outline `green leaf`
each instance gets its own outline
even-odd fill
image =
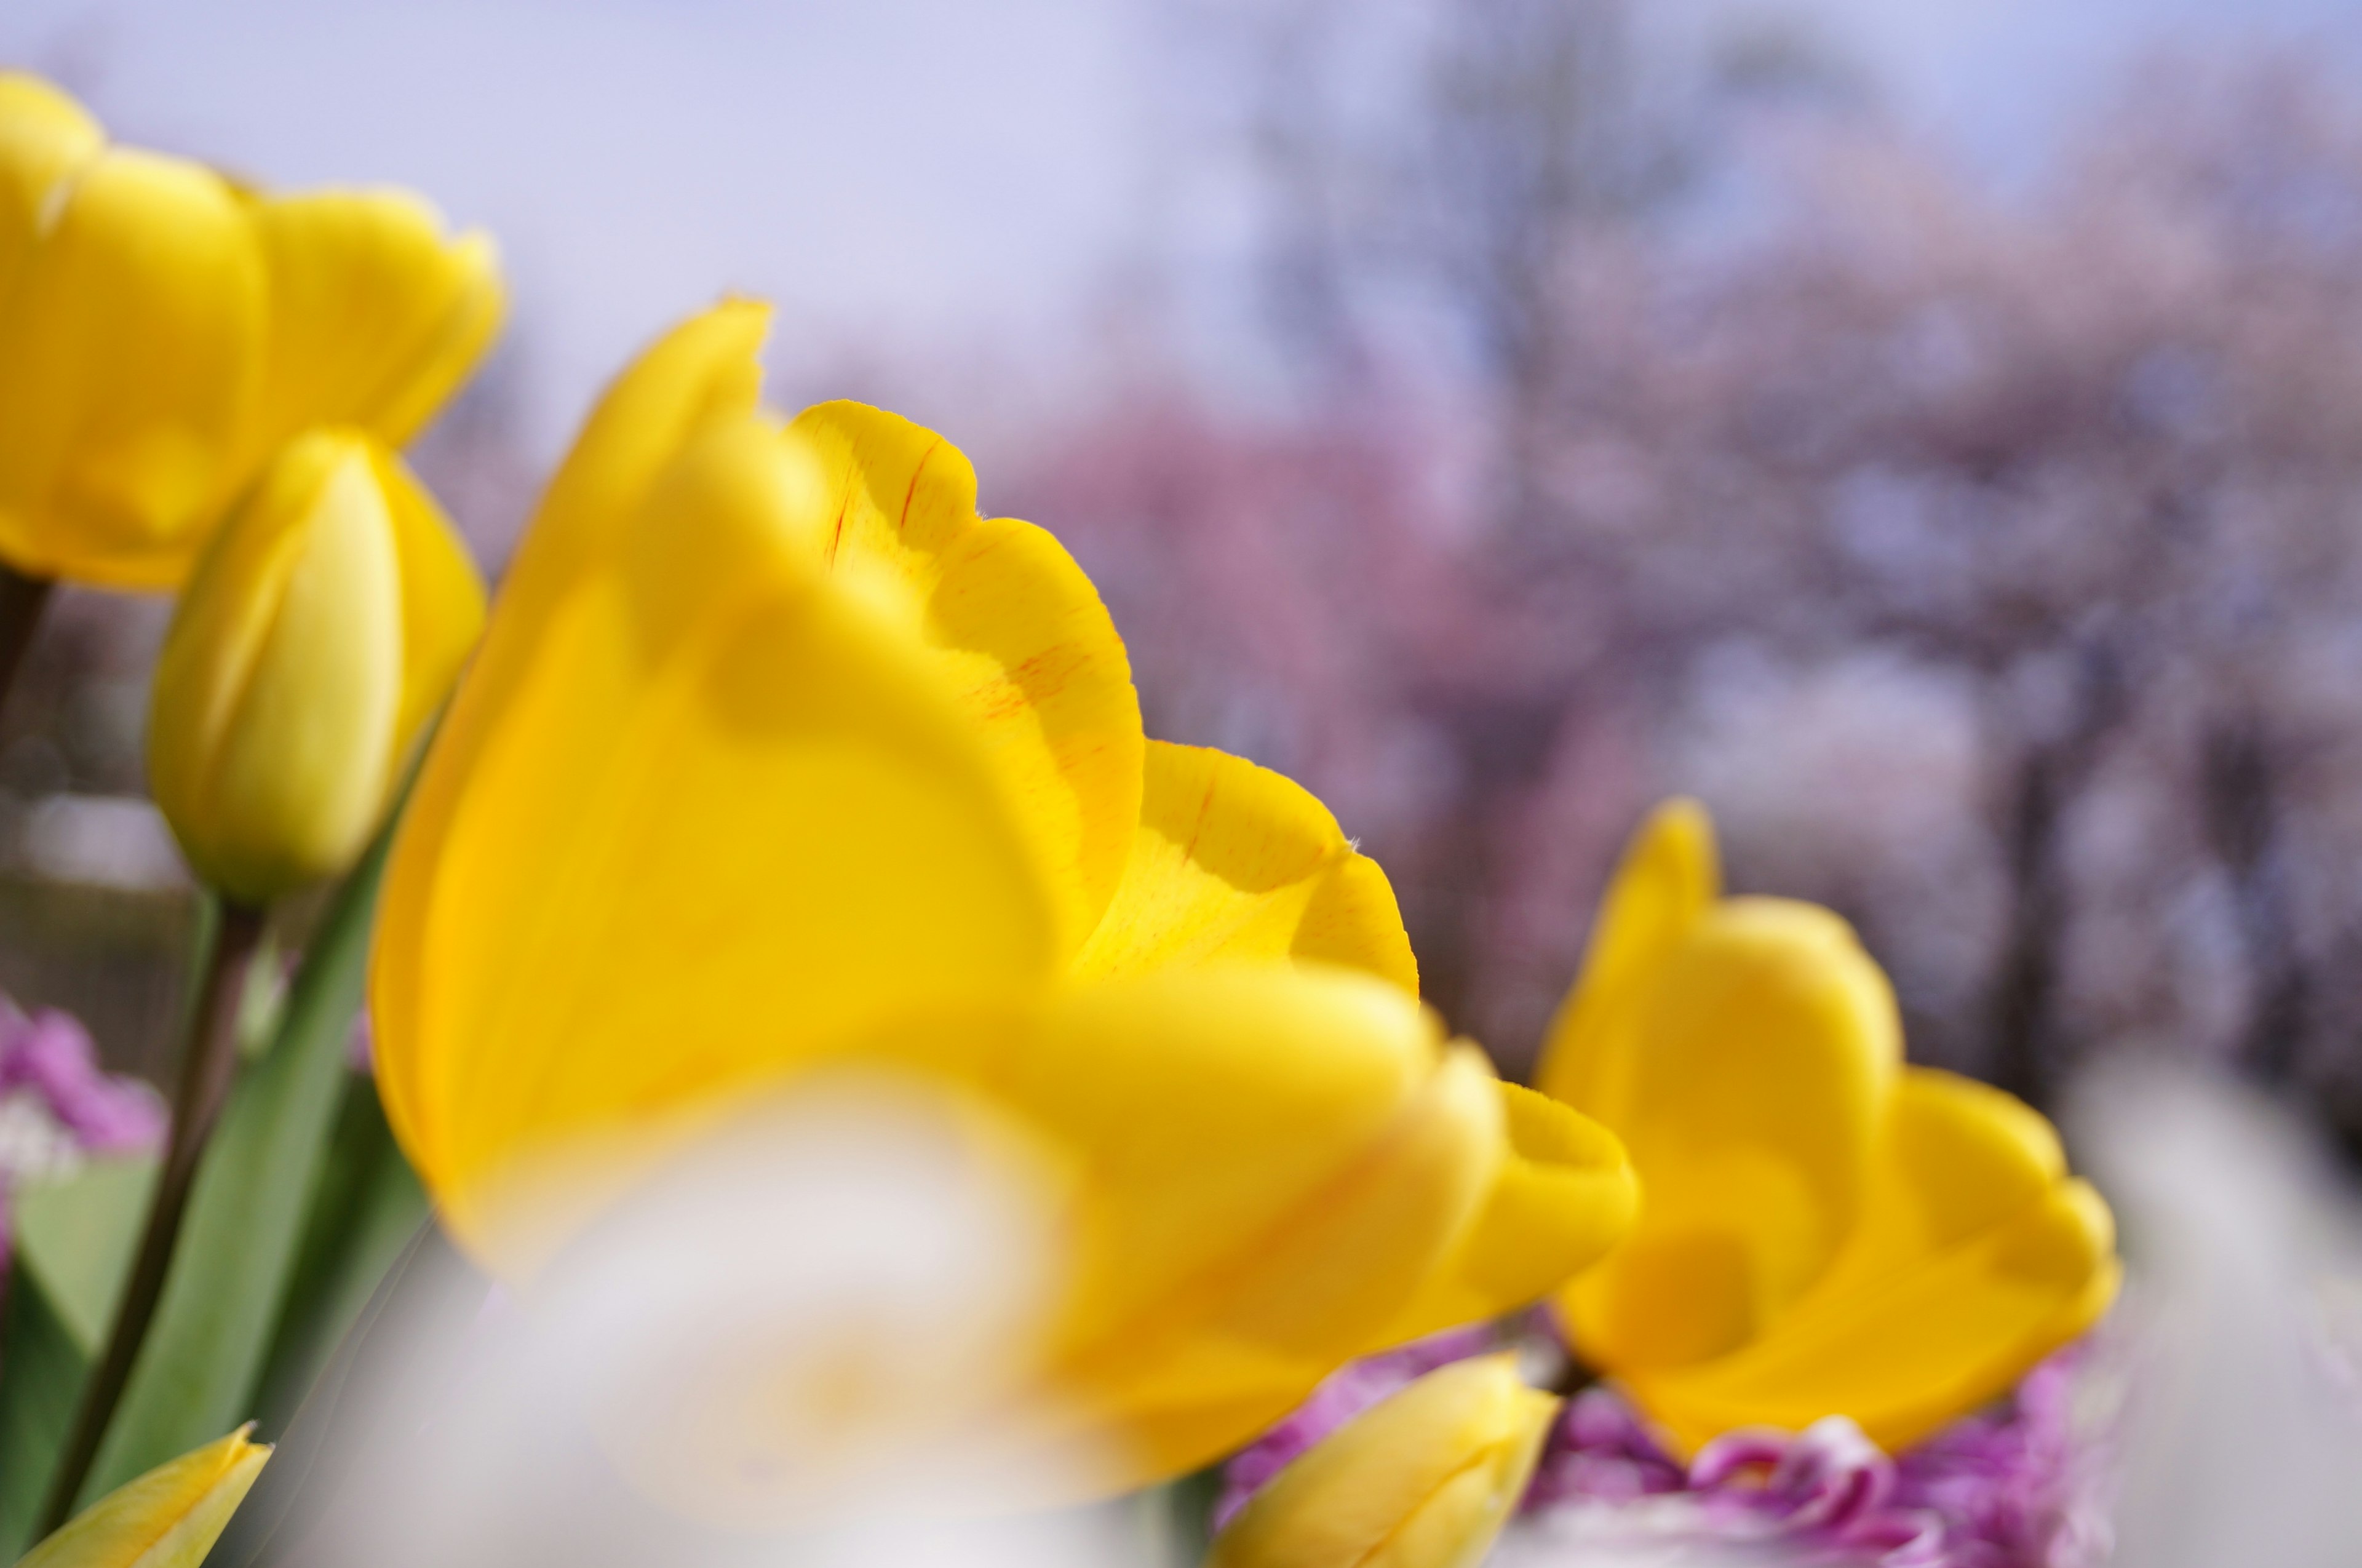
[[[12,1194],[15,1265],[7,1281],[5,1320],[0,1320],[0,1561],[13,1562],[28,1542],[88,1371],[107,1331],[140,1229],[157,1168],[154,1156],[94,1160],[65,1179],[31,1184]]]
[[[17,1252],[21,1264],[41,1277],[50,1304],[84,1356],[95,1358],[107,1333],[138,1238],[156,1176],[158,1160],[153,1154],[92,1160],[64,1180],[33,1183],[13,1194]]]
[[[351,1074],[326,1169],[320,1177],[294,1275],[267,1361],[256,1410],[260,1438],[275,1441],[389,1270],[429,1216],[430,1200],[392,1136],[372,1077]]]
[[[316,1176],[322,1167],[345,1084],[348,1041],[364,993],[370,928],[390,829],[347,879],[306,953],[269,1051],[237,1082],[198,1172],[159,1309],[78,1502],[84,1503],[237,1425],[250,1414],[266,1352],[281,1319]]]
[[[7,1282],[5,1321],[0,1321],[0,1561],[14,1562],[28,1543],[91,1364],[89,1351],[76,1340],[36,1271],[20,1265]]]

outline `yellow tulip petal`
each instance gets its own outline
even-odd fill
[[[646,494],[697,431],[710,423],[743,418],[756,411],[763,378],[759,358],[771,314],[760,302],[733,299],[687,320],[654,343],[608,387],[548,486],[503,580],[498,616],[486,642],[485,660],[504,642],[529,644],[539,617],[583,575],[609,558]],[[502,622],[517,628],[504,635]]]
[[[889,1011],[924,1010],[1047,979],[1052,958],[1050,914],[981,745],[896,629],[815,572],[778,525],[787,475],[774,436],[754,421],[712,424],[650,487],[606,570],[592,570],[561,599],[513,672],[498,723],[478,737],[460,791],[439,740],[425,781],[452,793],[423,835],[404,826],[387,890],[374,986],[380,1077],[403,1143],[464,1239],[519,1269],[558,1237],[565,1215],[537,1214],[532,1237],[500,1237],[490,1211],[538,1155],[602,1136],[632,1141],[566,1197],[586,1211],[661,1140]]]
[[[1210,1271],[1234,1281],[1253,1241],[1303,1220],[1329,1227],[1378,1175],[1391,1182],[1396,1145],[1415,1143],[1433,1126],[1451,1127],[1452,1164],[1491,1181],[1502,1114],[1488,1069],[1465,1047],[1447,1049],[1434,1017],[1398,992],[1351,973],[1226,966],[1080,988],[1050,1004],[1025,1034],[996,1047],[981,1041],[934,1039],[937,1062],[973,1061],[964,1071],[1085,1155],[1086,1184],[1113,1216],[1105,1270],[1091,1276],[1067,1332],[1073,1341],[1121,1351],[1145,1320],[1187,1317],[1206,1304],[1187,1298]],[[1441,1232],[1400,1238],[1410,1258],[1390,1264],[1400,1298],[1452,1236],[1485,1188],[1458,1174],[1420,1204],[1450,1220]],[[1264,1331],[1295,1320],[1323,1326],[1332,1308],[1308,1269]],[[1363,1302],[1374,1290],[1366,1276],[1343,1287],[1372,1330],[1391,1316]],[[1326,1350],[1332,1332],[1319,1326],[1303,1348]],[[1337,1342],[1344,1354],[1364,1343],[1366,1333]]]
[[[1254,1496],[1215,1541],[1207,1557],[1209,1568],[1464,1568],[1481,1560],[1521,1497],[1559,1408],[1559,1399],[1522,1384],[1510,1354],[1465,1359],[1429,1373],[1334,1432],[1286,1467]]]
[[[807,410],[787,428],[785,446],[811,476],[806,508],[811,547],[835,573],[903,619],[931,651],[944,683],[985,737],[1029,838],[1058,894],[1065,946],[1077,947],[1104,911],[1121,876],[1140,812],[1143,737],[1127,655],[1094,586],[1056,539],[1030,524],[977,514],[975,472],[962,453],[941,436],[889,413],[853,403],[831,403]]]
[[[405,446],[442,411],[478,368],[498,337],[507,317],[507,297],[496,241],[481,231],[469,231],[451,242],[450,261],[459,279],[455,306],[407,377],[379,404],[370,422],[391,445]]]
[[[103,1497],[20,1559],[17,1568],[198,1568],[252,1485],[272,1451],[247,1440],[250,1426],[160,1465]]]
[[[1142,1336],[1136,1351],[1114,1343],[1078,1361],[1074,1371],[1087,1408],[1102,1409],[1116,1420],[1132,1469],[1114,1478],[1116,1487],[1135,1486],[1182,1475],[1235,1449],[1297,1406],[1351,1354],[1338,1348],[1355,1328],[1372,1343],[1368,1321],[1417,1283],[1409,1275],[1438,1262],[1427,1241],[1485,1180],[1472,1166],[1486,1151],[1478,1109],[1488,1099],[1479,1060],[1471,1053],[1454,1056],[1381,1160],[1327,1214],[1307,1211],[1260,1242],[1252,1257],[1197,1292],[1203,1306],[1156,1316],[1137,1325]]]
[[[410,1003],[424,983],[421,945],[456,812],[470,787],[482,749],[507,724],[506,712],[528,679],[555,679],[541,655],[546,622],[613,547],[651,487],[694,432],[709,422],[751,415],[760,390],[758,353],[769,320],[767,307],[735,300],[688,320],[650,348],[610,386],[552,481],[506,573],[479,647],[437,732],[404,812],[396,852],[389,862],[372,952],[373,1021],[381,1040],[413,1041],[418,1024]],[[405,1078],[381,1070],[381,1085],[392,1101],[408,1093]],[[605,750],[594,731],[585,731],[579,746],[593,761]],[[410,1110],[408,1126],[423,1129],[424,1105]]]
[[[1632,1003],[1632,1055],[1617,1114],[1598,1118],[1623,1138],[1647,1198],[1633,1238],[1567,1295],[1580,1350],[1595,1364],[1619,1370],[1705,1360],[1733,1349],[1814,1283],[1842,1244],[1858,1211],[1875,1138],[1901,1059],[1900,1025],[1890,987],[1841,919],[1815,906],[1760,898],[1724,900],[1694,923]]]
[[[1634,1006],[1648,979],[1717,899],[1720,882],[1712,823],[1702,806],[1689,799],[1674,799],[1658,807],[1636,833],[1601,903],[1580,977],[1563,1003],[1547,1036],[1534,1081],[1544,1093],[1613,1124],[1619,1121],[1632,1067]]]
[[[102,128],[72,97],[38,77],[19,72],[0,72],[0,300],[12,289],[39,236],[46,226],[61,185],[101,152],[105,140]]]
[[[481,634],[486,614],[484,586],[466,547],[446,513],[397,456],[380,445],[370,453],[386,502],[402,588],[402,706],[394,723],[392,757],[398,767],[427,721],[453,690],[460,670]]]
[[[1938,1069],[1908,1066],[1896,1082],[1860,1219],[1843,1251],[1799,1309],[1871,1286],[2003,1221],[2047,1196],[2067,1176],[2066,1163],[2056,1132],[2042,1115],[2000,1089]]]
[[[1356,851],[1331,867],[1317,885],[1289,949],[1293,957],[1363,969],[1386,978],[1415,997],[1419,989],[1417,962],[1391,882],[1376,861]]]
[[[1826,1414],[1845,1413],[1890,1452],[1899,1451],[2009,1389],[2039,1360],[2088,1328],[2113,1297],[2118,1275],[2107,1208],[2085,1184],[2070,1180],[2009,1219],[1871,1286],[1815,1300],[1738,1355],[1694,1368],[1635,1374],[1627,1379],[1635,1396],[1679,1444],[1689,1449],[1734,1426],[1768,1425],[1798,1430]]]
[[[1656,1413],[1691,1443],[1711,1435],[1714,1423],[1766,1422],[1797,1428],[1828,1413],[1846,1413],[1890,1447],[1910,1442],[2003,1392],[2044,1355],[2088,1328],[2114,1293],[2112,1228],[2105,1207],[2084,1184],[2068,1181],[2056,1133],[2040,1115],[2004,1092],[1940,1070],[1913,1067],[1900,1077],[1861,1218],[1844,1252],[1810,1292],[1741,1353],[1689,1372],[1636,1380]]]
[[[533,665],[545,621],[601,559],[608,558],[652,485],[701,426],[753,414],[760,388],[759,350],[769,322],[767,306],[734,300],[689,320],[653,345],[610,386],[551,482],[508,569],[466,684],[438,733],[435,765],[422,775],[405,815],[404,834],[425,843],[436,839],[480,745],[517,683]],[[412,864],[432,862],[423,850]]]
[[[1321,1377],[1369,1344],[1462,1234],[1492,1182],[1500,1154],[1502,1113],[1489,1068],[1471,1047],[1445,1048],[1433,1018],[1389,985],[1342,971],[1234,966],[1086,988],[996,1027],[916,1020],[861,1046],[865,1060],[889,1056],[977,1084],[1073,1155],[1085,1204],[1078,1234],[1076,1296],[1060,1326],[1056,1376],[1090,1424],[1067,1458],[1124,1464],[1129,1484],[1181,1473],[1238,1444],[1302,1399]],[[1120,1459],[1104,1454],[1109,1423],[1133,1446]]]
[[[1231,1233],[1205,1266],[1185,1272],[1192,1243],[1221,1240],[1219,1228],[1149,1231],[1150,1264],[1137,1273],[1111,1271],[1080,1315],[1078,1364],[1109,1373],[1112,1385],[1152,1405],[1164,1390],[1221,1382],[1212,1371],[1173,1369],[1141,1376],[1123,1367],[1139,1348],[1170,1343],[1176,1356],[1212,1368],[1229,1362],[1228,1345],[1255,1344],[1306,1362],[1304,1388],[1377,1337],[1470,1226],[1494,1180],[1500,1157],[1500,1114],[1489,1065],[1472,1047],[1451,1049],[1356,1160],[1330,1172],[1317,1190],[1268,1227]],[[1132,1217],[1193,1208],[1159,1190],[1176,1181],[1171,1170],[1141,1172],[1134,1199],[1119,1178],[1114,1188],[1127,1253],[1144,1245]],[[1162,1297],[1144,1297],[1138,1273],[1162,1273],[1172,1282]],[[1101,1311],[1120,1326],[1090,1328]],[[1202,1155],[1193,1181],[1208,1179]]]
[[[179,583],[237,477],[229,460],[251,409],[264,320],[265,269],[243,201],[218,175],[187,161],[116,149],[85,166],[57,220],[0,309],[0,553],[21,569],[121,587],[167,588]]]
[[[456,389],[489,344],[502,315],[502,296],[493,246],[481,233],[447,238],[436,210],[414,195],[399,191],[326,191],[259,199],[253,214],[270,271],[270,313],[264,372],[248,450],[266,453],[307,425],[358,424],[396,447],[405,442]]]
[[[1175,1288],[1174,1297],[1078,1353],[1072,1368],[1088,1397],[1120,1415],[1138,1465],[1132,1484],[1183,1474],[1239,1446],[1295,1406],[1352,1353],[1346,1346],[1375,1342],[1378,1325],[1400,1315],[1403,1299],[1438,1267],[1484,1198],[1499,1155],[1498,1113],[1489,1066],[1472,1047],[1455,1048],[1361,1165],[1338,1174],[1314,1200],[1204,1275]],[[1218,1433],[1190,1417],[1217,1396],[1226,1396],[1234,1425]]]
[[[1620,1143],[1603,1127],[1558,1102],[1512,1083],[1496,1085],[1503,1100],[1509,1148],[1485,1206],[1451,1260],[1436,1271],[1416,1299],[1380,1339],[1384,1344],[1398,1343],[1455,1325],[1491,1317],[1539,1299],[1592,1264],[1628,1233],[1639,1209],[1639,1187]]]
[[[1389,883],[1376,865],[1358,854],[1322,803],[1287,778],[1218,750],[1148,742],[1140,822],[1121,883],[1098,928],[1076,958],[1076,971],[1082,977],[1112,977],[1233,958],[1308,957],[1366,970],[1418,994],[1416,965]]]

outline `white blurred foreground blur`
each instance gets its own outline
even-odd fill
[[[377,1566],[658,1563],[693,1568],[1158,1568],[1187,1560],[1152,1511],[1124,1504],[1059,1514],[1007,1514],[1014,1499],[1075,1481],[1013,1468],[1008,1434],[1056,1429],[1059,1411],[1028,1407],[1027,1379],[1060,1289],[1061,1173],[1038,1170],[974,1108],[901,1081],[851,1077],[804,1088],[701,1143],[572,1242],[519,1297],[493,1291],[447,1253],[400,1273],[393,1303],[289,1437],[235,1529],[267,1543],[229,1554],[228,1568],[292,1562]],[[2133,1283],[2078,1377],[2114,1484],[2114,1568],[2330,1568],[2351,1563],[2362,1531],[2362,1209],[2345,1174],[2295,1119],[2245,1089],[2151,1068],[2114,1067],[2085,1080],[2071,1121],[2081,1156],[2121,1214]],[[1733,1538],[1681,1494],[1588,1509],[1550,1509],[1513,1525],[1494,1560],[1518,1568],[1694,1568],[1857,1561],[1797,1540]],[[2104,1554],[2103,1530],[2061,1549],[2085,1568]]]
[[[2240,1088],[2127,1064],[2094,1073],[2078,1094],[2073,1125],[2089,1168],[2117,1209],[2135,1275],[2116,1331],[2133,1348],[2131,1402],[2125,1419],[2114,1568],[2220,1568],[2250,1563],[2282,1568],[2347,1568],[2362,1557],[2362,1395],[2350,1375],[2362,1329],[2362,1201],[2319,1140],[2285,1110]]]
[[[517,1297],[492,1290],[454,1260],[405,1273],[386,1319],[367,1332],[340,1409],[307,1432],[300,1419],[277,1461],[317,1479],[261,1560],[364,1565],[663,1564],[706,1568],[778,1563],[926,1568],[1041,1568],[1124,1563],[1140,1546],[1123,1509],[993,1520],[994,1504],[1041,1478],[1013,1474],[1004,1449],[976,1441],[982,1420],[1023,1419],[1019,1379],[1030,1366],[1060,1281],[1052,1189],[966,1106],[905,1082],[858,1077],[807,1088],[704,1140],[575,1240]]]

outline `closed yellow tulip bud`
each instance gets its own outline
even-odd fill
[[[1285,1468],[1251,1499],[1211,1545],[1206,1568],[1470,1568],[1485,1556],[1525,1491],[1561,1401],[1521,1382],[1511,1353],[1460,1361],[1430,1372],[1324,1439]]]
[[[68,97],[32,76],[0,72],[0,558],[20,572],[129,588],[176,588],[224,510],[283,442],[314,425],[350,424],[399,444],[448,396],[490,342],[502,297],[489,242],[477,235],[447,239],[433,211],[401,193],[254,193],[194,161],[109,145],[97,125]]]
[[[151,791],[200,877],[234,900],[253,906],[350,866],[372,833],[420,729],[446,696],[483,623],[483,590],[467,551],[433,500],[381,442],[354,430],[313,431],[288,445],[239,504],[202,558],[178,607],[157,666],[148,740]]]
[[[2088,1327],[2112,1299],[2118,1275],[2109,1209],[2091,1187],[2069,1176],[2057,1135],[2040,1114],[1996,1088],[1903,1062],[1900,1019],[1885,976],[1838,915],[1792,900],[1721,897],[1710,821],[1694,801],[1661,808],[1636,837],[1602,908],[1583,974],[1552,1029],[1537,1082],[1624,1139],[1648,1195],[1639,1224],[1605,1261],[1561,1295],[1578,1355],[1618,1378],[1677,1446],[1690,1450],[1738,1426],[1804,1427],[1842,1414],[1892,1452],[2006,1391],[2036,1362]]]
[[[272,1450],[248,1440],[248,1427],[164,1463],[108,1494],[34,1548],[17,1568],[198,1568],[257,1478]]]

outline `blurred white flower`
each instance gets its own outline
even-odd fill
[[[2334,1339],[2362,1279],[2362,1201],[2312,1131],[2281,1108],[2226,1082],[2120,1065],[2092,1076],[2076,1097],[2084,1160],[2117,1208],[2135,1273],[2125,1330],[2136,1347],[2117,1517],[2117,1568],[2214,1568],[2249,1562],[2280,1568],[2341,1568],[2354,1562],[2362,1533],[2362,1406],[2337,1370],[2351,1364],[2354,1342]]]
[[[408,1434],[391,1452],[373,1449],[331,1512],[320,1560],[359,1564],[663,1563],[698,1568],[770,1564],[977,1568],[1120,1565],[1138,1545],[1117,1510],[978,1524],[1012,1477],[1000,1455],[972,1439],[977,1414],[1008,1415],[1006,1381],[1024,1362],[1058,1286],[1059,1237],[1046,1175],[1028,1167],[1033,1151],[972,1105],[911,1081],[864,1074],[814,1082],[697,1141],[550,1264],[519,1297],[486,1297],[480,1278],[460,1297],[411,1306],[411,1342],[383,1364],[403,1370],[350,1423]]]

